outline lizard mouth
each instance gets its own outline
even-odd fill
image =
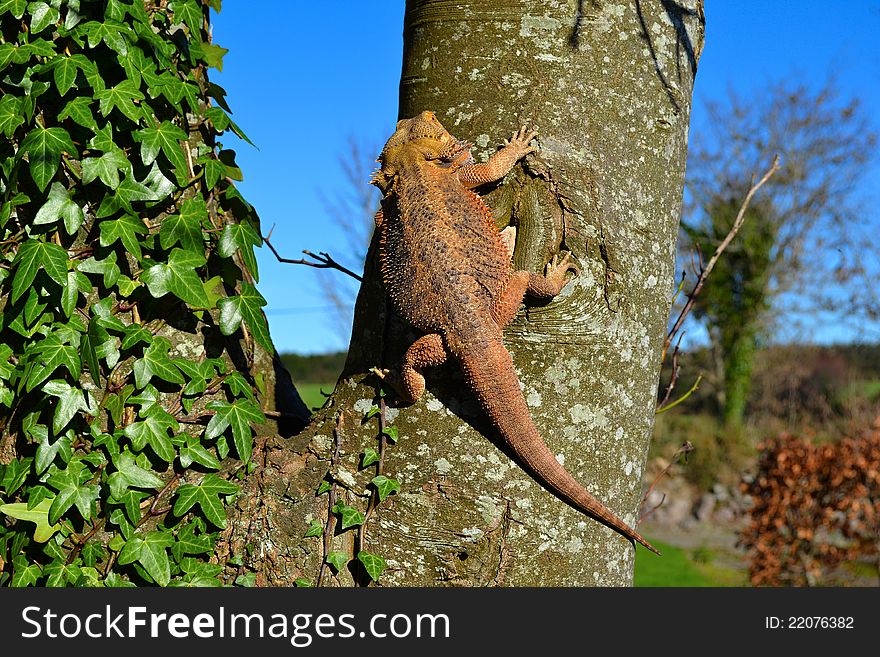
[[[473,145],[468,141],[456,139],[452,135],[448,135],[445,145],[439,153],[431,159],[435,159],[444,162],[452,162],[458,159],[464,152],[469,152]]]

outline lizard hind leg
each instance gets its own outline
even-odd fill
[[[514,319],[527,290],[531,273],[523,271],[517,271],[511,275],[503,289],[501,295],[495,299],[491,309],[492,316],[499,328],[504,328]]]
[[[399,373],[387,372],[383,373],[382,378],[392,386],[404,402],[413,403],[419,400],[425,392],[425,379],[421,371],[425,368],[439,365],[445,362],[449,356],[440,334],[432,333],[418,338],[407,350],[403,358]]]

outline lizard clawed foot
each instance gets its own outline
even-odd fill
[[[529,153],[537,152],[537,147],[529,144],[538,134],[537,130],[529,129],[523,125],[509,140],[505,140],[504,145],[507,148],[514,148],[521,158]]]
[[[572,271],[577,276],[580,272],[579,268],[575,263],[570,260],[572,254],[566,251],[560,259],[560,254],[554,255],[550,262],[545,267],[545,278],[558,286],[560,292],[567,282],[566,277],[568,271]]]

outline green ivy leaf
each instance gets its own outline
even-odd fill
[[[151,446],[156,455],[170,464],[175,458],[176,452],[168,434],[169,429],[175,432],[179,430],[179,424],[173,417],[156,404],[141,413],[144,419],[130,424],[124,428],[123,432],[130,440],[133,448],[137,451],[142,451],[147,443]]]
[[[27,7],[28,0],[4,0],[0,5],[0,11],[8,11],[17,19],[21,19]]]
[[[115,86],[96,92],[93,97],[99,101],[99,112],[105,118],[114,108],[118,109],[121,113],[135,123],[140,123],[142,116],[141,112],[135,105],[135,101],[141,102],[145,98],[133,81],[126,79]]]
[[[196,535],[196,522],[191,522],[184,525],[177,534],[177,539],[171,547],[172,555],[176,561],[180,561],[184,554],[203,554],[212,552],[214,545],[211,535],[205,534]],[[197,519],[200,524],[201,519]]]
[[[11,301],[14,303],[25,291],[29,290],[40,268],[44,269],[51,278],[63,286],[67,283],[67,265],[68,261],[67,252],[61,247],[53,243],[40,241],[35,239],[29,239],[20,246],[12,264],[17,268],[13,280]]]
[[[240,294],[233,297],[222,299],[217,303],[220,310],[220,328],[223,335],[232,335],[239,327],[242,321],[246,323],[257,342],[271,353],[273,349],[262,307],[266,305],[266,301],[253,286],[246,282],[242,282]]]
[[[67,425],[79,411],[91,412],[86,402],[83,392],[80,388],[74,387],[63,381],[58,379],[47,382],[43,387],[43,391],[47,394],[59,398],[53,418],[53,430],[54,434],[60,434]]]
[[[248,399],[238,399],[231,403],[219,401],[214,401],[207,404],[207,408],[216,411],[205,429],[205,438],[209,440],[218,436],[231,426],[234,443],[240,459],[248,462],[252,453],[253,435],[250,423],[261,424],[266,422],[265,416],[257,405]]]
[[[83,365],[87,367],[95,383],[100,383],[100,377],[101,373],[98,352],[99,346],[111,339],[107,331],[99,325],[97,318],[92,318],[89,322],[88,331],[81,341],[80,350]]]
[[[117,241],[121,241],[126,250],[133,255],[139,261],[143,258],[138,235],[148,235],[148,230],[141,219],[132,215],[126,214],[115,220],[107,220],[100,222],[100,246],[109,246]]]
[[[202,12],[199,6],[190,0],[175,0],[173,7],[173,20],[174,24],[185,24],[189,27],[191,35],[197,39],[204,20]]]
[[[162,222],[160,228],[160,244],[163,249],[168,249],[178,243],[186,251],[197,252],[204,249],[204,240],[199,217],[195,216],[191,213],[185,213],[182,207],[180,214],[167,216]],[[187,207],[187,201],[182,206]]]
[[[18,555],[13,560],[13,574],[11,584],[14,587],[21,587],[34,586],[42,574],[41,567],[37,564],[29,564],[26,556],[22,555]]]
[[[201,253],[175,248],[169,256],[167,263],[159,263],[144,270],[140,276],[141,282],[145,283],[152,296],[159,298],[170,292],[188,304],[196,308],[208,308],[210,302],[203,286],[203,282],[195,270],[205,264],[205,258]]]
[[[294,586],[300,588],[307,588],[314,587],[312,583],[309,579],[302,577],[298,577],[294,582]]]
[[[113,465],[118,469],[108,477],[108,482],[112,496],[118,499],[121,498],[126,489],[130,487],[154,489],[159,490],[163,484],[162,480],[151,471],[137,465],[135,458],[127,449],[113,459]]]
[[[54,67],[54,82],[60,96],[64,96],[70,88],[74,85],[78,71],[76,60],[71,57],[60,57]]]
[[[33,458],[25,458],[12,461],[6,465],[0,480],[0,487],[2,487],[7,497],[11,497],[23,484],[29,472]]]
[[[202,45],[202,60],[210,67],[215,68],[219,71],[222,71],[223,62],[223,58],[229,51],[229,49],[221,47],[219,45],[206,43]]]
[[[39,439],[39,444],[36,451],[34,465],[36,474],[42,475],[52,464],[56,457],[60,454],[63,461],[68,462],[72,455],[71,442],[67,436],[60,436],[54,443],[50,443],[48,428],[41,424],[32,429],[31,434]],[[43,487],[39,487],[43,492],[34,494],[35,488],[31,487],[27,505],[32,508],[46,497],[52,495]]]
[[[122,350],[127,350],[142,342],[148,345],[152,343],[153,336],[149,329],[141,324],[133,324],[125,327],[124,332],[124,337],[121,346]]]
[[[75,347],[65,344],[57,333],[52,333],[38,343],[34,349],[36,357],[33,361],[27,376],[26,391],[30,392],[37,386],[41,384],[61,366],[65,367],[73,379],[78,379],[80,374],[80,359]]]
[[[91,110],[91,98],[83,96],[79,96],[68,102],[61,111],[58,116],[59,121],[69,118],[76,123],[86,128],[97,131],[98,127]],[[1,106],[3,101],[0,101]],[[1,118],[3,113],[0,113]],[[1,126],[3,121],[0,121]]]
[[[85,158],[82,162],[83,183],[87,184],[99,178],[104,185],[111,189],[116,190],[120,184],[119,171],[130,171],[131,165],[121,149],[111,150],[96,158]]]
[[[139,388],[144,388],[154,375],[167,382],[182,385],[186,382],[179,371],[173,364],[168,354],[171,344],[166,338],[160,336],[154,338],[151,345],[146,348],[142,358],[135,361],[133,368],[135,376],[135,385]]]
[[[45,499],[48,499],[54,497],[54,493],[46,487],[41,485],[36,485],[28,488],[28,497],[27,501],[28,509],[32,509]],[[67,455],[68,460],[72,454],[71,450]]]
[[[51,224],[63,219],[66,232],[70,235],[74,235],[84,221],[84,213],[82,208],[72,199],[69,191],[60,183],[55,182],[51,185],[47,200],[37,212],[34,218],[34,225]]]
[[[116,426],[121,424],[122,413],[126,403],[134,390],[134,386],[130,384],[125,386],[117,393],[112,393],[106,396],[103,401],[103,406],[110,412],[110,416]]]
[[[74,504],[86,521],[94,515],[95,503],[100,493],[100,487],[96,484],[84,484],[82,479],[89,474],[80,463],[72,463],[64,470],[60,470],[48,478],[48,484],[58,491],[50,507],[48,521],[55,524]]]
[[[155,75],[156,65],[154,61],[146,56],[141,48],[134,46],[129,46],[127,55],[118,59],[125,69],[127,77],[135,83],[139,84],[144,76]],[[123,20],[121,17],[116,20]]]
[[[380,501],[384,501],[386,497],[401,490],[400,484],[397,480],[389,478],[383,475],[378,475],[371,480],[371,484],[376,488]]]
[[[141,156],[144,164],[148,166],[153,163],[161,150],[174,168],[182,171],[186,169],[186,158],[180,144],[181,140],[186,142],[187,136],[183,130],[168,121],[164,121],[157,126],[145,128],[134,134],[134,140],[141,143]]]
[[[315,494],[317,496],[321,495],[331,490],[333,484],[329,480],[325,479],[320,484],[318,488],[316,489]]]
[[[43,573],[47,578],[45,585],[48,587],[62,587],[74,584],[82,577],[82,570],[80,566],[73,564],[67,564],[62,561],[56,560],[49,564],[44,568]]]
[[[381,556],[365,551],[360,551],[357,558],[363,566],[368,575],[373,581],[377,581],[387,566],[386,562]]]
[[[180,449],[180,458],[181,466],[188,469],[193,462],[198,463],[208,468],[215,470],[219,470],[221,466],[217,458],[202,445],[198,437],[187,435],[186,441],[186,445]]]
[[[103,287],[110,288],[118,281],[121,274],[120,268],[117,264],[117,255],[115,251],[111,251],[105,258],[98,260],[92,256],[76,265],[77,270],[84,273],[100,274],[103,278]]]
[[[8,138],[12,136],[17,128],[25,122],[25,118],[21,110],[21,104],[18,98],[9,94],[5,94],[0,99],[0,131]]]
[[[252,572],[248,572],[241,575],[237,576],[234,582],[236,585],[244,587],[254,587],[256,583],[256,573]]]
[[[37,125],[24,139],[19,150],[19,156],[27,153],[31,175],[38,188],[43,191],[54,176],[60,163],[61,154],[65,152],[74,157],[78,157],[78,152],[67,131],[59,127],[44,128]]]
[[[226,225],[220,237],[218,244],[218,253],[223,257],[231,257],[236,251],[240,252],[245,265],[248,270],[253,276],[255,281],[258,281],[257,265],[253,249],[253,247],[262,245],[262,240],[260,236],[248,222],[243,222]]]
[[[324,529],[323,525],[320,521],[316,519],[312,519],[308,529],[304,535],[304,537],[319,537],[323,535]]]
[[[221,529],[226,527],[226,518],[223,504],[218,496],[237,493],[239,489],[236,485],[229,482],[214,474],[208,474],[197,484],[182,484],[177,491],[177,499],[173,507],[173,513],[179,517],[189,511],[194,505],[198,504],[206,518],[213,524]]]
[[[128,44],[125,37],[127,28],[122,24],[116,21],[108,20],[103,22],[91,21],[78,27],[78,29],[86,33],[88,37],[89,48],[94,48],[103,41],[110,48],[124,57],[127,53]]]
[[[361,463],[361,468],[365,468],[368,466],[378,462],[379,460],[379,454],[375,449],[367,447],[369,448],[365,448]]]
[[[51,25],[54,25],[60,18],[60,12],[55,8],[50,6],[44,2],[30,2],[28,7],[31,17],[30,29],[32,34],[37,34]]]
[[[209,155],[199,159],[198,163],[202,164],[203,168],[203,173],[206,185],[209,189],[213,189],[221,179],[225,178],[226,173],[226,169],[222,162]]]
[[[243,175],[240,169],[235,162],[235,152],[230,149],[225,149],[218,152],[218,158],[225,168],[225,175],[235,181],[243,181]],[[241,137],[248,141],[245,137]]]
[[[49,510],[53,502],[53,498],[46,498],[33,508],[28,510],[28,503],[16,503],[0,505],[0,512],[8,516],[16,519],[35,523],[36,529],[33,535],[33,539],[39,543],[43,543],[49,540],[54,533],[61,529],[61,524],[51,524],[48,519],[49,514]]]
[[[346,529],[353,526],[362,525],[365,519],[364,514],[359,511],[354,507],[345,504],[341,500],[336,503],[332,509],[332,512],[339,515],[341,519],[341,529]]]
[[[384,428],[382,432],[392,443],[396,443],[398,439],[398,430],[396,426],[391,425]]]
[[[342,552],[332,552],[327,555],[326,560],[337,572],[342,571],[345,566],[350,560],[349,554]]]
[[[161,586],[167,586],[170,581],[170,564],[166,550],[173,542],[172,536],[166,532],[152,531],[144,535],[135,535],[126,541],[125,545],[119,553],[118,562],[123,565],[136,562],[140,563],[152,579]]]
[[[127,326],[116,316],[112,313],[113,299],[110,297],[104,297],[92,305],[92,311],[97,319],[100,326],[107,329],[119,332],[124,332]]]

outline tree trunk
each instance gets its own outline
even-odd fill
[[[742,425],[745,414],[752,381],[752,373],[755,354],[757,350],[757,327],[754,322],[740,327],[724,342],[724,379],[725,401],[723,408],[723,417],[726,427],[738,427]]]
[[[575,477],[632,526],[637,521],[641,478],[652,429],[661,349],[668,314],[683,183],[692,83],[703,39],[702,2],[636,2],[633,6],[546,2],[524,7],[499,0],[449,3],[434,1],[407,2],[400,118],[431,109],[454,136],[474,142],[477,159],[484,159],[521,124],[539,128],[539,150],[487,196],[501,226],[516,225],[515,268],[539,272],[559,249],[572,251],[582,271],[551,304],[526,307],[505,334],[535,423],[553,451]],[[629,585],[635,552],[621,537],[570,508],[541,487],[505,454],[456,366],[453,362],[428,373],[428,394],[414,406],[397,408],[392,394],[383,419],[397,430],[398,440],[383,449],[382,473],[399,481],[402,488],[368,513],[365,532],[331,523],[330,550],[354,557],[362,550],[383,556],[389,566],[379,580],[382,585]],[[381,285],[374,241],[367,258],[348,361],[333,395],[306,430],[288,442],[270,438],[262,448],[264,467],[251,478],[225,545],[230,555],[246,544],[260,583],[289,584],[299,577],[315,583],[325,548],[321,537],[302,538],[312,520],[326,522],[328,494],[313,494],[328,471],[334,484],[332,494],[364,512],[377,464],[358,469],[365,448],[379,449],[379,417],[365,418],[378,399],[378,383],[369,368],[395,366],[415,335],[389,308]],[[366,581],[363,568],[354,559],[337,575],[327,566],[322,584],[344,585]]]

